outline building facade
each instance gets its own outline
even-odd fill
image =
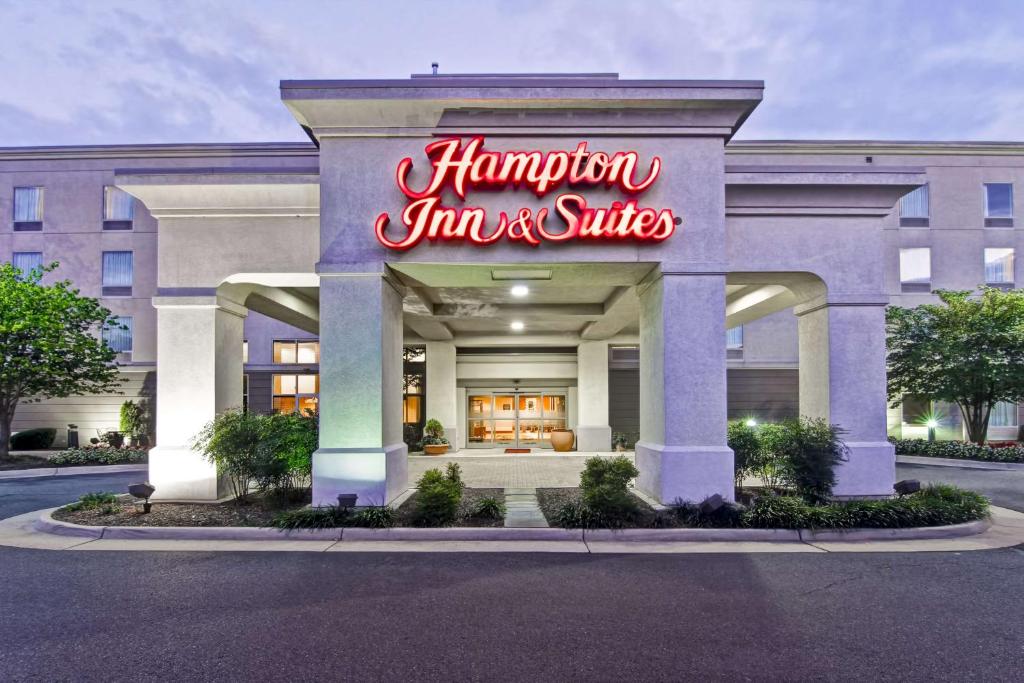
[[[87,432],[114,428],[120,402],[135,395],[155,399],[157,422],[150,477],[164,499],[216,499],[224,490],[215,472],[187,447],[192,436],[219,410],[240,406],[259,411],[319,410],[322,444],[314,459],[314,502],[329,503],[340,493],[358,493],[367,503],[391,500],[406,487],[406,451],[426,417],[440,419],[457,450],[524,448],[544,452],[552,429],[573,428],[579,452],[610,451],[614,442],[635,446],[641,488],[663,501],[732,494],[732,455],[725,443],[726,420],[821,416],[845,428],[852,455],[840,472],[838,494],[879,496],[890,492],[895,464],[888,435],[921,436],[924,416],[941,418],[940,437],[961,434],[955,410],[908,401],[905,409],[886,409],[884,366],[884,306],[928,302],[934,288],[1013,287],[1016,280],[1015,188],[1024,182],[1024,144],[731,141],[762,95],[757,81],[626,81],[602,74],[532,76],[415,76],[409,80],[283,82],[282,98],[313,143],[0,149],[0,207],[11,220],[0,230],[0,252],[25,267],[58,259],[60,272],[130,322],[130,334],[113,337],[129,381],[123,396],[66,399],[19,407],[15,429],[76,423]],[[1016,438],[1017,407],[1001,406],[989,434],[993,438]]]

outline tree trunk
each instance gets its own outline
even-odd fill
[[[964,421],[969,441],[979,445],[984,445],[987,433],[991,409],[991,404],[987,403],[981,403],[977,404],[959,404]]]
[[[13,414],[2,413],[0,416],[0,460],[9,458],[9,444],[11,433],[11,424],[13,420]]]

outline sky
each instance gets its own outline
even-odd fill
[[[739,132],[737,139],[1024,140],[1024,0],[844,0],[678,1],[528,0],[321,2],[297,0],[125,0],[0,0],[0,75],[0,146],[305,140],[305,135],[279,100],[280,79],[408,77],[439,61],[441,73],[504,72],[618,72],[622,78],[764,79],[765,99]]]

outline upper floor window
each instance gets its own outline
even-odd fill
[[[115,317],[116,322],[116,326],[104,328],[102,336],[104,342],[114,351],[118,353],[127,353],[132,351],[133,343],[133,318],[130,316]]]
[[[986,183],[984,187],[985,193],[985,227],[1013,227],[1013,187],[1011,183]]]
[[[104,186],[104,213],[103,230],[128,230],[132,229],[134,214],[134,197],[116,186]]]
[[[279,364],[314,364],[319,362],[319,342],[314,340],[288,340],[284,341],[273,341],[273,362]]]
[[[112,251],[103,253],[102,274],[102,296],[131,296],[133,283],[133,251]]]
[[[986,248],[984,252],[985,272],[985,283],[991,285],[1005,285],[1014,283],[1014,248]]]
[[[42,252],[13,252],[11,262],[14,267],[20,269],[24,275],[42,266]]]
[[[726,341],[727,357],[732,358],[737,358],[742,357],[743,345],[743,326],[741,325],[726,330]]]
[[[931,291],[930,280],[930,248],[906,248],[900,250],[900,273],[901,291],[907,293]]]
[[[42,230],[44,199],[44,187],[14,187],[14,231],[35,231]]]
[[[929,216],[929,185],[924,185],[901,197],[900,203],[900,225],[907,227],[927,227]]]

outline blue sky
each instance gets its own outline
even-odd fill
[[[1024,0],[796,1],[633,2],[592,0],[538,1],[280,2],[261,0],[147,1],[0,0],[0,64],[5,82],[0,92],[0,145],[302,140],[304,135],[278,99],[280,79],[398,77],[429,70],[430,61],[440,62],[442,72],[617,71],[625,78],[748,78],[766,81],[765,100],[741,130],[739,138],[836,138],[1024,140]]]

